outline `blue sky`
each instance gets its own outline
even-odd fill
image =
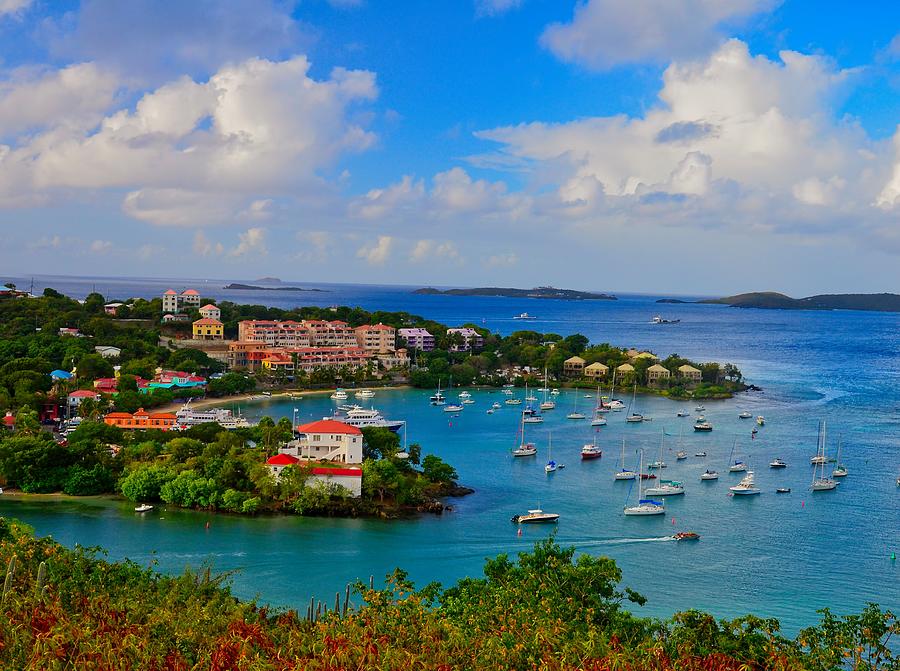
[[[0,223],[6,231],[0,261],[9,272],[250,278],[269,274],[296,280],[520,286],[547,284],[596,289],[708,294],[769,288],[793,293],[896,290],[900,280],[900,74],[900,4],[765,0],[474,0],[402,2],[355,0],[153,2],[0,0]]]

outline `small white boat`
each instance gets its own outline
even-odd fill
[[[648,464],[648,470],[653,469],[660,469],[668,467],[665,462],[660,460],[656,460]]]
[[[696,452],[694,456],[697,457],[706,457],[707,455],[708,454],[704,451],[698,451],[700,452]]]
[[[693,430],[699,432],[709,432],[713,430],[713,426],[711,423],[703,421],[705,422],[699,422],[694,425]]]
[[[461,405],[449,404],[451,405],[446,405],[443,409],[444,412],[449,413],[461,412],[465,408]]]
[[[678,451],[676,454],[676,459],[678,460],[682,460],[686,459],[688,455],[685,451]]]
[[[134,511],[140,513],[147,512],[153,509],[153,506],[149,504],[142,504],[136,507],[135,507]]]
[[[513,457],[523,457],[532,456],[536,455],[537,451],[536,446],[532,443],[522,443],[516,448],[512,451]]]
[[[568,419],[573,420],[582,420],[586,418],[586,417],[583,413],[577,412],[573,412],[566,415],[567,420]]]
[[[517,398],[507,398],[504,403],[507,405],[520,405],[522,404],[522,400]]]
[[[754,475],[753,471],[748,471],[742,480],[738,484],[731,487],[729,489],[732,494],[736,496],[741,495],[753,495],[760,494],[761,490],[755,485]]]
[[[743,461],[737,460],[729,468],[729,472],[733,473],[742,472],[747,472],[747,465]]]
[[[543,423],[543,417],[540,415],[529,415],[524,418],[524,422],[528,424],[532,424]]]
[[[719,476],[716,471],[707,469],[699,478],[703,481],[707,481],[718,480]]]
[[[810,465],[822,465],[827,463],[827,459],[821,455],[817,455],[810,458]]]
[[[512,318],[518,320],[535,320],[538,318],[535,316],[533,316],[526,312],[524,312],[517,315]]]
[[[552,432],[548,436],[548,461],[544,468],[546,474],[550,474],[554,472],[559,468],[561,468],[561,465],[558,465],[552,458]]]
[[[654,486],[644,490],[645,495],[660,496],[668,496],[684,494],[685,490],[684,489],[683,483],[677,481],[661,480]]]
[[[644,421],[644,416],[637,413],[632,413],[626,417],[626,422],[631,423],[639,423]]]
[[[787,468],[787,463],[780,458],[776,458],[769,463],[769,467],[775,469]]]
[[[686,417],[687,417],[691,414],[688,411],[684,410],[679,410],[676,414],[676,416],[681,418]]]
[[[744,411],[739,414],[739,418],[743,419],[747,419],[752,417],[752,413],[751,413],[747,411]]]
[[[811,486],[811,491],[827,491],[834,490],[839,484],[836,480],[829,478],[815,478]]]
[[[553,388],[550,393],[551,393],[552,396],[558,396],[560,393],[559,389],[555,388]]]
[[[495,410],[492,408],[491,408],[486,411],[486,414],[494,414]]]
[[[333,400],[347,400],[348,396],[347,392],[339,388],[334,391],[330,397]]]
[[[459,398],[463,399],[471,397],[471,393],[467,391],[463,391],[459,393]]]
[[[540,509],[528,510],[528,513],[524,515],[516,515],[511,518],[512,522],[517,524],[538,523],[548,523],[557,522],[560,516],[559,514],[547,513]]]
[[[697,412],[700,413],[705,412],[706,408],[702,405],[700,405],[695,408],[696,413]]]
[[[599,416],[595,416],[591,421],[591,426],[604,426],[608,424],[607,420],[603,417]]]
[[[556,408],[555,402],[547,400],[540,403],[539,408],[542,410],[551,410]]]
[[[356,398],[374,398],[375,394],[374,391],[365,389],[361,390],[357,390],[354,394]]]
[[[765,424],[765,420],[764,416],[760,415],[761,416],[757,416],[756,421],[757,425],[762,426]]]
[[[476,403],[473,399],[469,398],[462,398],[461,401],[463,405],[468,405]]]
[[[637,477],[634,471],[625,468],[625,440],[623,437],[622,444],[622,449],[620,461],[620,469],[615,475],[615,480],[633,480]]]
[[[501,392],[505,395],[511,396],[513,395],[513,391],[510,389],[504,388]]]
[[[524,400],[531,403],[532,402],[537,402],[537,398],[532,394],[530,394],[526,396]]]
[[[499,402],[495,402],[493,403],[492,404],[492,409],[499,409],[502,407],[500,403]]]
[[[622,401],[618,399],[611,399],[607,405],[612,411],[620,411],[626,407]]]
[[[556,462],[550,459],[544,468],[545,472],[549,474],[554,472],[559,468]]]

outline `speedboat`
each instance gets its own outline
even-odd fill
[[[340,388],[336,389],[330,397],[333,400],[347,400],[348,396],[347,392]]]
[[[701,480],[710,481],[714,480],[718,480],[719,476],[716,471],[707,469],[700,477]]]
[[[358,390],[354,392],[355,397],[360,398],[372,398],[375,396],[375,392],[371,390],[365,389],[361,389],[363,390]]]
[[[537,451],[536,447],[534,443],[522,443],[516,448],[512,451],[513,457],[523,457],[532,456],[536,455]]]
[[[688,411],[684,410],[679,410],[676,414],[677,417],[687,417],[691,414]]]
[[[739,472],[743,472],[747,471],[747,465],[743,461],[737,460],[729,467],[729,472],[734,473]]]
[[[704,421],[705,422],[699,422],[694,425],[694,430],[700,432],[708,432],[713,430],[712,424]]]
[[[516,515],[511,518],[512,522],[517,524],[538,523],[548,523],[557,522],[559,518],[559,514],[550,513],[546,513],[540,509],[528,510],[528,513],[523,515]]]
[[[776,493],[791,493],[791,488],[787,487],[789,488],[778,488],[776,489]]]
[[[153,506],[149,504],[143,504],[136,507],[135,507],[134,511],[140,513],[147,512],[153,509]]]
[[[463,405],[475,404],[474,403],[476,402],[472,399],[467,397],[468,398],[462,398],[461,401]]]
[[[747,471],[746,475],[740,482],[740,483],[729,488],[733,495],[753,495],[760,494],[761,490],[755,485],[754,475],[753,471]]]
[[[819,454],[810,458],[810,465],[822,465],[828,462],[824,455]]]
[[[499,409],[502,407],[500,403],[498,402],[494,402],[491,407],[494,409]]]
[[[661,480],[656,485],[656,486],[645,489],[644,493],[648,495],[662,496],[677,495],[684,494],[685,490],[684,489],[683,483],[677,481]]]
[[[673,535],[672,538],[677,541],[693,541],[701,539],[698,533],[692,532],[680,532]]]
[[[780,458],[776,458],[771,462],[769,463],[769,467],[774,469],[785,468],[788,464]]]
[[[613,411],[620,411],[626,407],[622,401],[618,399],[611,399],[606,405]]]
[[[765,418],[761,415],[756,417],[756,421],[757,425],[762,426],[765,424]]]
[[[695,408],[696,413],[697,412],[700,413],[705,412],[706,408],[702,405],[700,405]]]
[[[550,391],[552,396],[558,396],[560,393],[559,389],[555,388]]]
[[[708,454],[704,451],[699,451],[701,452],[696,452],[694,456],[697,457],[706,457],[707,455]]]
[[[559,468],[556,462],[550,459],[544,468],[545,472],[549,474],[554,472]]]
[[[650,462],[647,466],[648,469],[660,469],[668,467],[665,462],[660,460]]]
[[[469,398],[471,397],[471,393],[467,391],[463,391],[459,393],[459,398],[463,399],[465,398]]]
[[[676,454],[676,459],[678,460],[682,460],[686,459],[688,455],[685,451],[678,451]]]
[[[743,419],[747,419],[752,417],[752,413],[751,413],[747,411],[744,411],[739,414],[739,418]]]
[[[449,404],[451,405],[446,405],[443,409],[444,412],[451,413],[455,413],[460,412],[464,409],[462,405]]]

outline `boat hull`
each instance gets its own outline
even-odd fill
[[[581,460],[594,460],[602,457],[602,452],[581,452]]]

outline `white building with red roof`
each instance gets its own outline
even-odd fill
[[[350,467],[339,465],[323,463],[311,465],[308,483],[313,484],[319,482],[341,486],[350,491],[351,495],[357,498],[361,496],[362,469],[358,467]],[[266,463],[273,476],[278,479],[286,467],[301,465],[301,460],[289,454],[280,453],[268,459]]]
[[[282,451],[304,461],[322,461],[339,462],[345,464],[361,464],[363,460],[363,437],[360,429],[336,420],[325,419],[294,427],[299,439],[290,442]]]
[[[201,318],[217,320],[221,320],[221,310],[216,306],[212,304],[208,304],[199,308],[199,313]]]
[[[67,397],[67,403],[71,412],[75,411],[80,405],[84,399],[89,398],[95,401],[99,401],[101,398],[101,394],[94,390],[81,389],[71,392]]]
[[[200,293],[193,289],[188,289],[179,294],[174,289],[169,289],[162,294],[162,310],[163,314],[170,313],[174,314],[190,308],[200,308]]]

